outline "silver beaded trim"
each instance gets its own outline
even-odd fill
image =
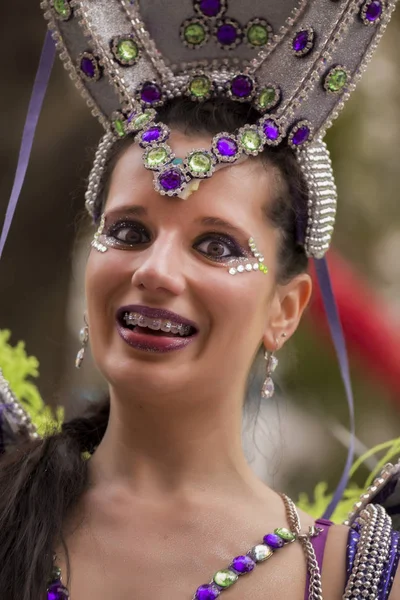
[[[360,528],[360,538],[358,544],[353,568],[348,581],[343,598],[350,600],[358,600],[362,598],[366,600],[376,600],[378,592],[378,585],[388,557],[390,548],[391,530],[392,532],[391,520],[384,508],[378,505],[369,504],[361,513],[356,522]]]
[[[104,168],[106,164],[109,152],[116,140],[115,135],[109,130],[102,138],[96,152],[94,162],[89,177],[87,190],[85,194],[85,207],[92,217],[95,218],[95,210],[96,202],[98,197],[103,174]]]
[[[305,241],[305,250],[308,257],[322,258],[329,247],[334,229],[337,201],[337,192],[328,148],[323,140],[318,140],[303,150],[298,151],[297,157],[308,187],[308,220]]]
[[[32,422],[31,418],[12,392],[8,382],[4,377],[0,367],[0,397],[4,398],[5,402],[7,408],[14,417],[13,422],[10,422],[10,426],[13,427],[15,433],[22,432],[26,432],[31,440],[40,439],[36,426]]]

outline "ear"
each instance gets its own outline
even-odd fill
[[[272,302],[269,321],[263,337],[263,341],[265,348],[271,351],[279,349],[283,344],[282,337],[287,339],[296,331],[302,315],[309,302],[312,291],[312,282],[311,277],[305,273],[297,276],[288,283],[284,285],[278,285]]]

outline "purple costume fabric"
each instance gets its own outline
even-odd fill
[[[311,538],[311,542],[314,548],[318,565],[321,573],[322,569],[323,560],[327,538],[329,532],[329,528],[334,524],[330,521],[325,519],[320,519],[315,522],[316,527],[320,527],[322,529],[322,533],[315,538]],[[304,600],[308,600],[309,596],[309,590],[310,578],[308,570],[307,575],[305,593]]]

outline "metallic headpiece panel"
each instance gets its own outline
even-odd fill
[[[329,246],[335,216],[336,194],[328,153],[321,141],[360,77],[392,15],[396,0],[292,0],[245,2],[241,0],[170,0],[168,4],[159,0],[141,0],[140,5],[134,0],[43,0],[42,5],[68,70],[109,135],[103,139],[101,154],[104,163],[107,151],[115,139],[133,131],[144,150],[144,166],[154,172],[155,187],[160,193],[172,196],[181,195],[190,180],[210,177],[217,166],[234,162],[244,155],[258,155],[265,147],[287,142],[297,153],[310,188],[309,223],[305,241],[306,251],[311,256],[321,257]],[[212,147],[190,153],[178,164],[168,143],[169,129],[155,122],[157,109],[167,99],[185,95],[198,102],[219,94],[240,102],[252,102],[261,115],[257,123],[246,126],[234,134],[221,133],[213,138]],[[87,206],[92,215],[95,209],[97,168],[87,200]],[[321,201],[330,197],[329,211],[321,210]],[[322,178],[310,172],[315,168],[328,175]]]

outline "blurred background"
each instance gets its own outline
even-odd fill
[[[356,407],[357,453],[400,434],[400,85],[400,15],[398,11],[367,72],[327,139],[332,154],[339,193],[339,206],[335,238],[329,261],[348,343]],[[85,182],[101,132],[57,57],[37,132],[27,177],[0,267],[0,329],[11,329],[11,344],[25,340],[28,353],[39,357],[40,375],[37,384],[43,397],[51,406],[64,405],[67,418],[80,413],[88,403],[101,397],[105,386],[88,355],[80,372],[74,366],[85,304],[82,278],[92,232],[83,213]],[[276,375],[278,394],[271,402],[257,405],[264,372],[258,372],[251,387],[253,399],[248,408],[245,426],[247,451],[256,471],[270,483],[295,496],[301,491],[311,491],[321,478],[334,487],[344,465],[348,441],[348,411],[338,366],[317,291],[296,337],[285,346]],[[46,28],[37,2],[1,3],[2,92],[0,96],[0,225],[3,220],[14,176],[25,117]],[[367,473],[367,469],[360,473],[361,480]]]

